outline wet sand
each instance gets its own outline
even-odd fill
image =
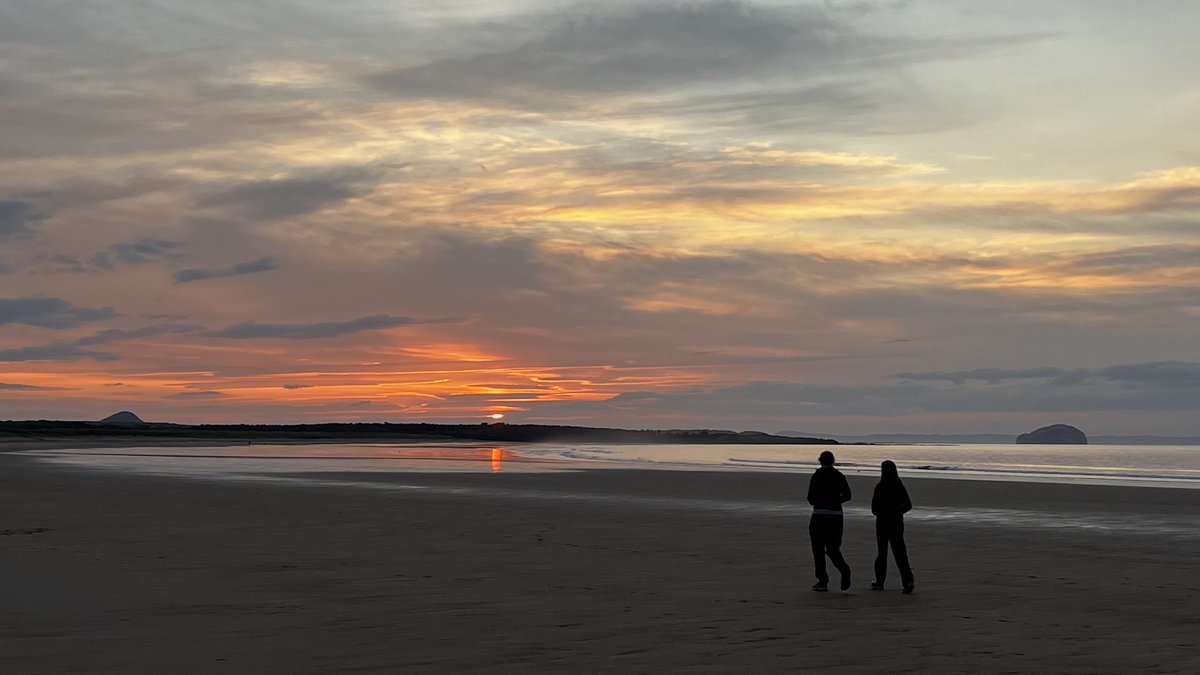
[[[800,503],[807,476],[758,473],[599,470],[565,473],[326,475],[327,485],[232,483],[89,472],[40,464],[20,455],[0,454],[0,673],[141,672],[796,672],[1200,672],[1200,528],[1140,532],[1014,523],[910,519],[907,537],[918,583],[916,595],[870,591],[874,527],[867,517],[847,517],[845,553],[855,572],[851,592],[814,593],[805,518],[777,505]],[[908,479],[917,510],[990,509],[1105,522],[1200,522],[1200,490],[1134,488]],[[406,486],[401,489],[338,487],[348,479]],[[871,480],[851,478],[858,505],[869,499]],[[707,508],[726,503],[764,508]],[[888,585],[899,588],[893,566]]]

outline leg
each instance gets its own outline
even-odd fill
[[[877,556],[874,561],[875,583],[881,586],[884,584],[887,572],[887,554],[888,550],[889,534],[883,521],[877,518],[876,524]]]
[[[825,545],[823,533],[818,520],[818,516],[813,515],[810,520],[809,531],[811,544],[814,560],[816,577],[819,583],[824,584],[828,584],[828,577],[825,560]]]
[[[844,575],[848,573],[850,568],[844,559],[840,551],[843,533],[843,521],[842,517],[836,516],[828,516],[827,539],[825,543],[826,552],[835,567]]]
[[[909,563],[906,546],[903,536],[903,523],[901,522],[897,528],[892,531],[890,538],[891,547],[899,569],[903,585],[907,587],[913,585],[914,581],[914,577]]]

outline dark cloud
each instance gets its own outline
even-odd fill
[[[189,392],[183,392],[167,396],[166,398],[180,400],[209,400],[222,398],[226,396],[223,392],[217,391],[193,391]]]
[[[942,381],[962,384],[972,381],[979,381],[996,384],[1017,380],[1044,380],[1057,385],[1072,385],[1091,380],[1099,380],[1129,384],[1171,387],[1200,387],[1200,363],[1173,361],[1164,361],[1117,365],[1101,368],[1085,368],[1067,369],[1048,367],[1017,369],[991,368],[943,372],[902,373],[893,376],[898,379],[917,381]]]
[[[28,236],[33,233],[33,224],[43,218],[35,212],[32,204],[24,201],[0,199],[0,241]]]
[[[930,94],[917,91],[913,81],[898,76],[902,68],[920,62],[962,58],[1044,37],[1039,35],[980,37],[967,40],[884,37],[856,28],[857,16],[830,8],[768,8],[738,1],[638,5],[607,13],[541,16],[531,25],[548,26],[541,34],[503,48],[373,74],[368,83],[396,97],[456,100],[484,99],[541,111],[585,109],[599,97],[609,100],[608,114],[702,114],[706,124],[756,126],[761,131],[806,125],[806,129],[838,129],[876,134],[944,127],[948,123]],[[514,36],[528,36],[528,17],[509,31]],[[621,96],[623,105],[610,105]]]
[[[508,50],[465,58],[435,61],[427,65],[381,73],[372,78],[373,83],[398,95],[418,97],[517,97],[537,91],[584,92],[642,91],[666,82],[674,86],[701,78],[722,79],[780,65],[787,57],[807,54],[828,62],[834,54],[853,46],[844,28],[816,15],[799,24],[782,14],[750,8],[737,3],[725,2],[657,7],[641,7],[625,14],[581,17],[555,21],[555,27],[542,36]]]
[[[201,197],[195,204],[200,207],[225,209],[246,218],[269,220],[281,219],[305,214],[338,204],[369,190],[369,186],[364,185],[364,176],[360,170],[321,176],[267,180],[244,183]]]
[[[0,391],[37,391],[60,390],[62,388],[52,387],[44,387],[31,385],[7,383],[0,382]]]
[[[631,103],[623,112],[627,115],[646,116],[668,116],[701,124],[712,129],[728,129],[766,141],[794,134],[797,129],[875,136],[928,132],[961,126],[968,121],[940,106],[924,91],[893,86],[887,81],[852,81],[831,83],[788,83],[783,89],[730,93],[688,93]]]
[[[73,361],[87,359],[102,361],[112,361],[118,359],[114,354],[85,350],[76,345],[67,343],[55,343],[55,344],[0,350],[0,362],[55,361]]]
[[[78,258],[74,256],[63,254],[54,254],[50,255],[38,255],[33,258],[33,262],[38,263],[48,263],[48,271],[61,272],[84,273],[84,272],[93,271]]]
[[[79,308],[60,298],[31,296],[22,298],[0,299],[0,326],[7,324],[22,324],[44,328],[59,329],[72,328],[90,322],[106,320],[118,316],[112,308]]]
[[[108,249],[93,256],[90,261],[91,266],[99,269],[112,270],[118,265],[142,265],[155,262],[177,260],[180,256],[179,250],[182,246],[181,242],[145,237],[139,240],[111,245]]]
[[[846,416],[894,418],[931,413],[1030,413],[1034,414],[1133,411],[1188,411],[1200,406],[1200,388],[1149,381],[1135,387],[1117,381],[1082,381],[1067,385],[1040,379],[995,384],[898,382],[884,385],[852,386],[763,381],[716,389],[675,392],[634,391],[600,402],[547,402],[532,404],[530,415],[569,416],[580,415],[586,418],[621,420],[685,418],[719,420],[728,425],[738,420],[780,420]]]
[[[249,322],[239,323],[219,331],[207,333],[211,337],[238,339],[273,338],[299,340],[331,338],[364,331],[389,329],[414,324],[415,320],[407,317],[384,315],[373,315],[345,322],[329,322],[306,324],[282,324]]]
[[[194,332],[204,329],[200,326],[165,324],[129,330],[111,329],[72,341],[38,346],[31,346],[0,351],[0,362],[45,361],[72,361],[88,359],[99,361],[113,361],[118,359],[118,355],[86,349],[92,346],[165,334]]]
[[[311,388],[316,385],[300,384],[285,384],[280,387],[287,390],[297,390],[302,389]]]
[[[176,283],[183,283],[259,273],[278,269],[278,263],[271,257],[265,257],[256,260],[240,263],[227,268],[213,270],[196,268],[177,271],[174,276]]]
[[[93,335],[75,341],[74,344],[80,346],[90,346],[126,340],[138,339],[166,334],[188,333],[203,330],[203,326],[193,325],[163,324],[129,330],[111,329],[99,332]]]
[[[1090,273],[1104,272],[1113,273],[1133,272],[1169,268],[1200,268],[1200,245],[1180,243],[1129,247],[1120,249],[1071,255],[1067,258],[1066,266]]]

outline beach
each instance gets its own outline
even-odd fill
[[[218,481],[87,471],[0,452],[0,671],[8,673],[189,672],[921,672],[1200,672],[1199,532],[1178,525],[1200,518],[1200,490],[905,478],[915,506],[906,535],[917,581],[916,594],[902,596],[893,564],[884,593],[869,590],[875,549],[873,521],[857,512],[848,514],[843,550],[855,573],[850,592],[815,593],[803,502],[806,474],[606,469],[560,472],[328,474],[316,480]],[[873,478],[849,476],[858,507],[869,502]],[[947,516],[920,519],[922,510]]]

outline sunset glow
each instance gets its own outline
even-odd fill
[[[1193,32],[1200,10],[1186,3],[1004,3],[698,2],[460,3],[443,6],[393,0],[245,5],[197,0],[156,0],[109,11],[74,11],[70,3],[4,3],[0,16],[0,418],[94,419],[127,408],[150,420],[185,422],[496,421],[518,412],[520,422],[813,431],[1004,430],[1034,426],[1050,412],[1098,431],[1199,434],[1200,316],[1200,105]]]

